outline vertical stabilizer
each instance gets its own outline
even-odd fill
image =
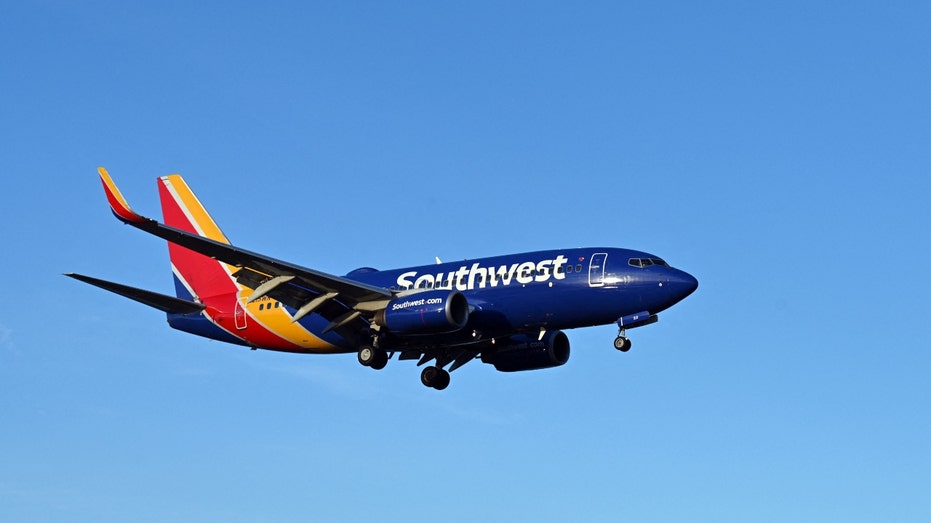
[[[169,254],[175,279],[176,293],[179,298],[197,300],[203,302],[213,297],[235,295],[239,292],[239,287],[231,276],[230,268],[224,263],[169,242]],[[175,174],[159,178],[159,193],[164,221],[166,225],[228,244],[228,240],[180,175]]]

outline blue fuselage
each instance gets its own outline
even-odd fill
[[[351,272],[347,277],[364,283],[405,291],[433,289],[456,289],[464,294],[473,309],[465,332],[477,330],[487,335],[494,336],[541,329],[567,329],[613,323],[623,316],[643,312],[655,314],[670,307],[694,291],[698,281],[686,272],[671,267],[659,258],[643,252],[616,248],[577,248],[534,252],[384,271],[361,269]]]
[[[617,323],[625,328],[631,316],[644,320],[672,306],[697,289],[697,280],[686,272],[670,267],[662,259],[644,252],[615,248],[576,248],[571,249],[540,251],[382,271],[369,268],[358,269],[346,275],[347,279],[393,291],[399,301],[417,300],[417,294],[444,289],[459,291],[468,301],[469,314],[466,325],[451,332],[392,337],[391,342],[399,348],[408,347],[458,345],[513,335]],[[299,352],[355,352],[362,341],[347,330],[327,330],[334,318],[315,313],[300,318],[299,324],[329,345],[321,349],[309,348],[294,349]],[[213,321],[200,314],[169,314],[169,322],[174,328],[214,339],[245,345],[251,344],[216,326]],[[368,324],[360,318],[353,323],[354,329],[363,329]],[[184,286],[176,280],[179,295],[183,296]],[[288,350],[260,344],[254,344],[266,349]],[[298,310],[287,305],[288,314],[294,315]]]

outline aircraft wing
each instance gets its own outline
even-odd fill
[[[240,283],[256,290],[251,299],[270,294],[278,287],[286,283],[291,287],[305,288],[315,293],[321,300],[315,304],[311,301],[303,304],[312,310],[326,301],[334,299],[357,311],[374,311],[385,306],[394,295],[389,289],[365,284],[279,260],[163,224],[153,219],[142,216],[132,210],[105,169],[99,168],[100,177],[112,212],[120,221],[198,253],[240,268],[234,275]]]

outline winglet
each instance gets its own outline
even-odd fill
[[[140,223],[146,221],[146,218],[134,212],[130,207],[125,199],[122,195],[105,168],[99,166],[98,170],[106,195],[109,204],[113,213],[117,218],[125,223]]]

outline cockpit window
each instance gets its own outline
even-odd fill
[[[657,258],[631,258],[628,263],[632,266],[641,268],[656,265],[667,267],[670,267],[664,260]]]

